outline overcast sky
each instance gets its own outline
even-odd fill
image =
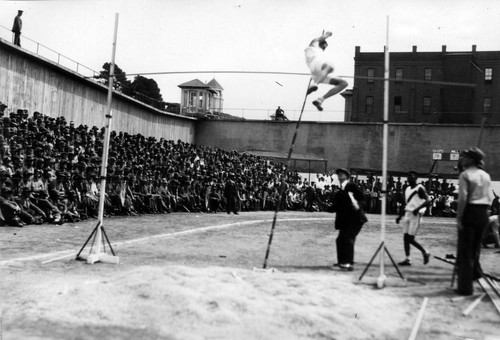
[[[500,39],[496,36],[500,29],[500,4],[498,0],[357,0],[346,1],[328,0],[163,0],[143,0],[139,1],[0,1],[0,25],[10,29],[18,9],[23,9],[23,35],[49,47],[95,70],[101,70],[103,63],[110,60],[115,13],[120,13],[116,62],[126,73],[173,71],[202,71],[223,70],[307,72],[303,50],[313,38],[325,30],[333,31],[327,52],[334,63],[337,75],[352,76],[354,71],[354,52],[356,45],[366,52],[382,52],[386,41],[386,16],[390,17],[389,50],[395,52],[411,51],[412,45],[417,45],[419,51],[440,51],[442,45],[447,45],[448,51],[469,51],[474,43],[479,51],[500,50]],[[147,76],[157,81],[165,101],[180,102],[180,90],[177,85],[195,78],[209,82],[214,76],[224,88],[225,112],[253,119],[265,119],[280,105],[291,119],[298,117],[309,78],[304,76],[262,75],[184,74]],[[303,120],[343,121],[344,98],[336,95],[324,104],[325,111],[320,115],[310,103],[315,97],[309,97]],[[11,40],[11,33],[0,26],[0,37]],[[34,45],[22,37],[23,48],[36,49]],[[324,93],[328,87],[320,87],[319,93]],[[351,89],[354,79],[347,78]],[[51,56],[42,49],[42,53]]]

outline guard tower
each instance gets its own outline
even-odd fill
[[[223,112],[223,87],[214,79],[207,83],[204,83],[198,79],[194,79],[188,82],[178,85],[181,90],[181,114],[189,116],[203,117],[207,115],[213,115],[217,116]]]

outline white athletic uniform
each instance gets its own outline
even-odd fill
[[[419,189],[425,190],[421,183],[412,188],[409,186],[406,188],[405,193],[406,206],[405,207],[405,214],[402,221],[403,233],[415,236],[417,233],[419,227],[422,214],[424,213],[426,209],[425,207],[420,209],[418,214],[414,216],[413,211],[426,201],[424,199],[420,198],[418,194]]]
[[[331,77],[326,71],[322,69],[325,63],[333,69],[333,64],[327,60],[325,53],[319,46],[319,41],[315,41],[305,49],[305,57],[307,66],[310,68],[312,80],[316,84],[322,83],[329,84]]]

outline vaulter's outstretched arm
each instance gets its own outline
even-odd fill
[[[324,33],[321,36],[316,38],[311,41],[310,46],[314,45],[316,43],[320,44],[323,40],[324,41],[331,36],[332,36],[332,33],[328,31]]]

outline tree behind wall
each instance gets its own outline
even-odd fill
[[[162,110],[166,109],[165,108],[165,104],[159,89],[158,85],[154,79],[148,78],[141,76],[136,76],[132,84],[133,93],[132,96],[138,100],[152,106]]]
[[[131,96],[132,94],[132,83],[127,79],[126,74],[119,66],[115,64],[115,68],[114,70],[115,76],[113,84],[114,89],[121,92],[126,95]],[[98,76],[94,77],[99,81],[107,86],[109,84],[110,62],[105,62],[102,67],[103,69]]]
[[[113,86],[114,89],[134,98],[144,103],[152,106],[161,110],[166,110],[166,104],[163,100],[159,87],[155,80],[141,76],[136,76],[132,82],[128,80],[125,72],[115,63],[115,76]],[[100,82],[108,86],[109,82],[110,63],[106,61],[103,65],[99,75],[94,78]]]

